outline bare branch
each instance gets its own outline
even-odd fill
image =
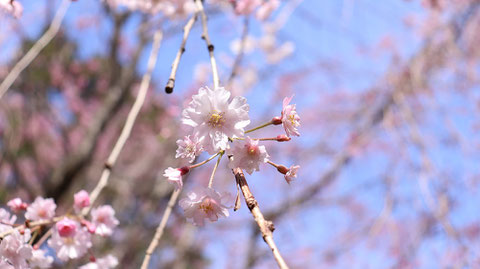
[[[253,215],[256,222],[260,229],[260,231],[264,240],[270,248],[278,265],[280,269],[285,269],[289,268],[280,253],[280,252],[273,239],[273,235],[274,227],[273,222],[266,220],[263,215],[259,208],[258,203],[253,195],[250,190],[247,182],[243,172],[240,168],[236,168],[231,171],[235,174],[236,181],[240,188],[244,196],[247,206]]]
[[[48,45],[58,32],[60,28],[61,24],[71,2],[71,0],[63,0],[53,20],[48,29],[43,35],[14,67],[6,77],[0,85],[0,100],[2,97],[11,86],[19,75],[36,57],[42,50],[47,45]]]

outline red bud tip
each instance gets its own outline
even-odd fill
[[[92,254],[89,258],[90,262],[95,262],[96,260],[96,259]]]
[[[286,174],[289,170],[288,168],[282,165],[278,165],[277,168],[278,171],[283,174]]]
[[[35,244],[34,246],[33,244],[33,249],[36,250],[37,250],[39,249],[39,245]]]
[[[178,169],[182,172],[181,173],[182,176],[188,173],[190,169],[189,168],[188,166],[185,166]]]
[[[271,121],[273,125],[278,125],[282,124],[282,121],[281,117],[277,117],[279,116],[272,118],[272,121]]]
[[[291,140],[291,138],[285,135],[278,135],[276,138],[278,142],[286,142]]]

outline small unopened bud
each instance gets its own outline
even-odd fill
[[[95,261],[96,263],[96,259],[92,254],[89,258],[90,262],[94,263]]]
[[[272,118],[272,121],[271,121],[273,125],[278,125],[282,124],[282,121],[281,117],[277,117],[279,116]]]
[[[277,168],[278,171],[283,174],[286,174],[289,170],[288,168],[282,165],[278,165]]]
[[[77,226],[76,222],[71,220],[67,218],[66,218],[56,223],[56,227],[60,236],[63,237],[72,237],[74,236],[76,232]]]
[[[180,171],[182,176],[188,173],[189,171],[190,170],[188,166],[186,166],[179,168]]]
[[[83,219],[82,221],[81,219],[81,225],[87,228],[87,231],[92,234],[94,234],[96,230],[96,225],[88,221]]]
[[[286,142],[291,140],[291,138],[285,135],[278,135],[276,138],[278,142]]]

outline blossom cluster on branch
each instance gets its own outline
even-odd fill
[[[164,175],[170,183],[174,184],[177,190],[183,187],[182,176],[186,175],[190,170],[198,167],[217,157],[217,162],[213,170],[208,187],[198,188],[190,192],[179,203],[183,209],[187,218],[192,220],[195,225],[203,226],[205,218],[215,222],[220,217],[229,217],[228,204],[231,197],[229,193],[219,193],[212,188],[215,173],[222,156],[226,154],[229,160],[228,168],[232,169],[239,168],[250,174],[260,170],[260,165],[268,163],[275,167],[280,173],[284,174],[285,180],[289,183],[296,177],[299,166],[295,164],[289,168],[272,162],[265,146],[261,145],[260,141],[272,141],[283,142],[290,141],[292,136],[300,136],[298,129],[300,125],[300,118],[296,111],[296,104],[290,104],[292,97],[284,99],[281,115],[274,117],[267,123],[249,130],[244,129],[250,124],[249,111],[249,106],[246,98],[239,96],[231,97],[231,93],[223,87],[213,89],[202,87],[182,113],[182,123],[189,126],[193,127],[193,133],[177,141],[178,148],[176,154],[176,158],[186,158],[190,164],[204,151],[212,155],[206,160],[193,165],[176,168],[169,167],[165,171]],[[282,134],[272,138],[254,138],[244,135],[271,125],[283,125],[286,135]]]
[[[92,240],[93,236],[107,237],[112,235],[114,229],[119,223],[115,216],[115,211],[110,205],[104,205],[94,208],[90,212],[90,218],[85,217],[81,210],[90,209],[90,199],[88,193],[83,190],[74,195],[74,209],[62,215],[56,213],[57,205],[52,198],[37,197],[30,205],[18,198],[12,199],[7,204],[11,212],[0,207],[0,267],[5,269],[50,268],[55,259],[48,254],[53,250],[60,261],[64,262],[81,258],[90,252],[90,263],[83,265],[80,269],[99,268],[114,268],[118,263],[116,258],[112,254],[102,258],[96,259],[91,249],[93,245]],[[16,221],[21,219],[25,219],[20,224]],[[48,246],[44,245],[46,241]]]

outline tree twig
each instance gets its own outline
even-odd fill
[[[273,254],[279,268],[284,269],[289,268],[281,255],[279,250],[274,241],[273,236],[274,227],[273,222],[266,220],[263,215],[259,208],[258,203],[250,190],[247,182],[243,172],[240,168],[236,168],[232,170],[232,171],[235,176],[236,181],[240,188],[244,196],[247,206],[253,215],[256,222],[260,229],[260,231],[264,240],[270,248]]]
[[[175,82],[176,74],[181,57],[185,51],[186,42],[189,36],[191,30],[193,26],[197,19],[198,13],[196,12],[190,19],[185,26],[183,30],[183,38],[179,51],[178,51],[173,63],[172,64],[172,69],[167,84],[165,88],[166,93],[172,93],[175,85]]]
[[[173,192],[168,203],[163,215],[160,223],[156,230],[155,234],[146,251],[146,253],[143,261],[141,267],[141,269],[147,269],[152,255],[158,245],[159,242],[162,236],[166,226],[166,224],[169,218],[172,211],[173,207],[175,204],[182,189],[178,189]]]
[[[202,39],[204,39],[206,43],[209,54],[210,59],[212,68],[213,80],[214,88],[218,88],[220,83],[217,65],[216,62],[214,55],[214,46],[211,42],[208,32],[207,18],[202,1],[200,0],[195,0],[195,3],[197,7],[197,12],[199,12],[201,16],[202,26]]]
[[[48,45],[58,32],[60,28],[61,24],[71,2],[71,0],[63,0],[49,28],[23,57],[14,67],[6,77],[0,85],[0,99],[11,86],[19,75],[37,56],[46,45]]]
[[[87,214],[103,189],[107,184],[113,167],[119,155],[131,133],[134,124],[142,106],[143,106],[150,82],[152,73],[157,61],[158,53],[163,34],[161,30],[157,30],[155,33],[151,52],[148,61],[147,70],[143,77],[137,97],[127,117],[127,119],[120,135],[115,145],[106,162],[99,181],[90,195],[91,202],[91,206],[86,208],[82,212],[83,216]]]

